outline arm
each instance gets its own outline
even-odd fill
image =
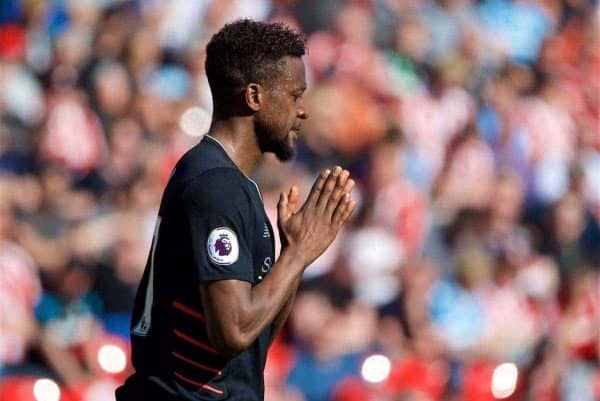
[[[293,303],[299,287],[301,280],[301,276],[296,279],[295,284],[293,287],[293,290],[290,295],[287,299],[284,305],[275,318],[272,325],[271,330],[269,345],[274,341],[277,335],[282,328],[286,322],[292,309]]]
[[[299,275],[294,282],[292,290],[283,306],[275,318],[272,324],[269,342],[269,346],[273,342],[276,336],[287,320],[291,311],[293,303],[301,281],[301,275]],[[299,191],[296,186],[292,186],[289,191],[287,198],[289,208],[288,208],[291,213],[296,213],[299,207]],[[282,245],[282,250],[286,248],[288,245],[284,236],[280,236],[280,240]],[[344,184],[347,179],[347,175],[345,173],[343,178]],[[280,233],[283,230],[278,221]]]
[[[201,285],[200,290],[202,302],[205,310],[207,329],[210,341],[221,355],[232,357],[248,348],[265,328],[274,321],[277,315],[287,301],[292,297],[295,290],[295,282],[299,280],[304,268],[298,261],[298,257],[291,254],[282,252],[281,256],[273,266],[270,272],[261,283],[253,288],[249,282],[237,280],[223,280]]]
[[[286,319],[301,276],[307,266],[326,250],[353,211],[356,203],[347,195],[353,184],[352,180],[347,181],[348,173],[337,167],[331,175],[328,171],[322,173],[316,181],[306,202],[299,211],[295,211],[295,201],[291,190],[289,194],[282,193],[278,206],[280,234],[282,239],[282,253],[265,279],[253,288],[249,282],[238,280],[222,280],[200,285],[200,291],[206,317],[207,330],[210,341],[221,354],[228,356],[236,355],[249,347],[266,327],[276,321],[281,326]]]
[[[286,302],[273,321],[269,345],[273,342],[276,336],[286,322],[291,312],[294,300],[301,282],[301,275],[296,280],[292,291]],[[292,186],[289,191],[287,198],[289,209],[288,214],[293,214],[297,212],[299,204],[299,191],[296,186]],[[343,196],[350,193],[354,185],[353,180],[348,180],[349,176],[348,171],[342,171],[339,177],[337,185],[338,186],[343,189]],[[282,249],[288,246],[285,236],[281,236]],[[283,234],[284,230],[279,223],[280,232]]]

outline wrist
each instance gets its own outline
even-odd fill
[[[287,264],[294,266],[303,271],[303,270],[311,263],[305,260],[305,255],[298,246],[291,245],[287,245],[289,246],[282,247],[279,259]]]

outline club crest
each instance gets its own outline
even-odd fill
[[[207,250],[210,260],[215,263],[221,265],[229,265],[237,261],[239,253],[239,247],[237,237],[232,229],[225,227],[221,227],[213,230],[209,235],[207,242]]]

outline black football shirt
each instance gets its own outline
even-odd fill
[[[144,274],[137,293],[131,323],[132,360],[136,372],[117,391],[117,401],[144,400],[238,400],[248,401],[263,400],[264,394],[263,374],[269,342],[271,326],[267,327],[247,350],[231,359],[221,357],[208,341],[198,284],[220,280],[233,279],[246,281],[256,286],[267,274],[274,261],[274,241],[272,227],[267,217],[258,187],[237,168],[216,139],[206,135],[201,142],[185,154],[177,164],[165,189],[160,207],[151,248]]]

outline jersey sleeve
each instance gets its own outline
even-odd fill
[[[217,168],[206,172],[186,186],[183,193],[183,204],[192,243],[193,260],[199,282],[206,282],[230,279],[237,279],[253,283],[253,269],[250,225],[248,221],[251,217],[251,202],[242,175],[232,168]]]

